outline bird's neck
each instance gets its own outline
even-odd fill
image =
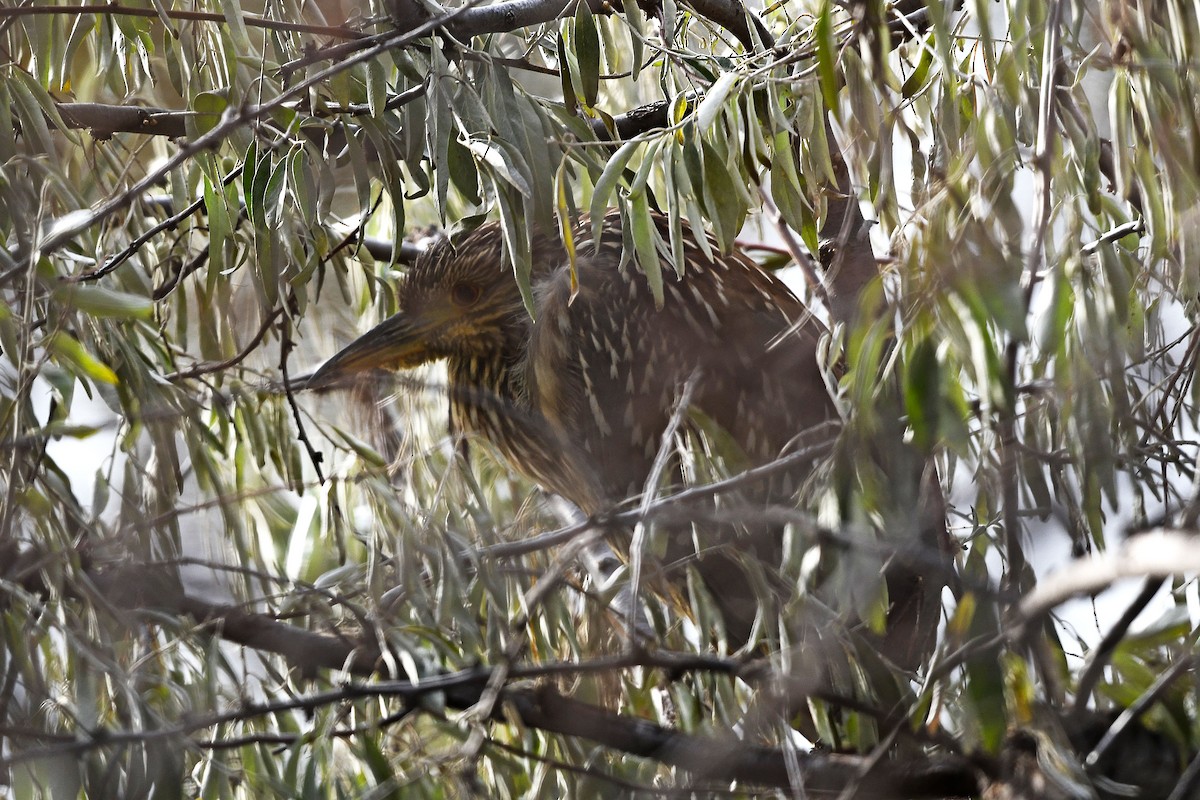
[[[606,497],[597,476],[577,454],[573,445],[549,423],[531,390],[529,343],[532,322],[522,308],[521,315],[491,349],[477,351],[474,355],[451,356],[448,361],[451,427],[454,432],[480,437],[490,442],[510,465],[550,491],[569,498],[587,513],[594,513],[607,506]]]
[[[486,433],[478,423],[481,415],[518,413],[524,416],[531,412],[531,404],[527,387],[525,359],[531,321],[523,308],[502,325],[501,332],[488,346],[469,353],[451,355],[447,362],[452,411],[457,423],[465,432]]]

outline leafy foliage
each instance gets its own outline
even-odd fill
[[[439,4],[412,1],[357,8],[347,21],[292,0],[262,3],[0,9],[0,349],[0,612],[0,776],[18,796],[557,796],[687,787],[754,794],[756,783],[834,790],[861,781],[862,796],[954,796],[933,773],[1023,796],[1027,752],[1064,797],[1112,796],[1111,782],[1141,783],[1147,797],[1190,796],[1179,776],[1200,735],[1193,682],[1196,592],[1192,561],[1133,568],[1163,616],[1129,635],[1136,613],[1097,613],[1087,636],[1053,615],[1074,591],[1100,591],[1129,531],[1196,528],[1197,203],[1200,199],[1195,16],[1185,2],[1009,0],[1001,4],[779,2],[745,13],[737,2]],[[512,545],[563,525],[550,504],[479,446],[465,453],[446,437],[438,372],[314,398],[294,379],[395,306],[393,283],[421,226],[464,228],[498,217],[510,266],[530,305],[531,235],[558,230],[574,264],[573,221],[620,206],[632,256],[661,294],[664,263],[682,270],[682,219],[710,230],[721,249],[758,234],[783,244],[760,251],[807,268],[806,299],[830,325],[828,372],[846,421],[809,512],[791,515],[781,573],[803,592],[779,614],[828,614],[826,631],[882,624],[880,561],[920,510],[866,454],[888,447],[938,465],[960,554],[937,646],[910,675],[839,632],[792,643],[770,618],[741,654],[707,635],[716,610],[698,582],[670,601],[642,592],[654,647],[629,651],[618,603],[624,571],[607,585],[574,568],[588,525],[559,548]],[[695,449],[694,482],[739,478],[738,461],[714,431]],[[736,756],[705,751],[735,731],[781,766],[752,777]],[[1077,589],[1047,577],[1047,542],[1072,545]],[[865,756],[843,762],[796,750],[799,738]],[[877,745],[896,771],[865,775]],[[657,208],[671,221],[665,238],[650,220]],[[1139,772],[1140,742],[1159,760]]]

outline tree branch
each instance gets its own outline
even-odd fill
[[[1021,617],[1027,625],[1036,621],[1062,603],[1076,596],[1096,594],[1108,588],[1117,580],[1129,577],[1164,578],[1184,573],[1200,573],[1200,549],[1195,532],[1158,528],[1134,536],[1115,548],[1088,558],[1077,560],[1043,578],[1033,590],[1027,593],[1017,606]]]
[[[217,362],[205,362],[188,369],[170,373],[163,377],[171,383],[176,383],[227,369],[241,362],[260,345],[272,325],[285,312],[282,306],[273,310],[263,321],[259,329],[244,348],[233,356],[225,360]]]
[[[748,53],[753,53],[759,49],[759,45],[768,50],[774,47],[775,40],[763,21],[755,14],[747,10],[740,0],[686,0],[686,4],[698,15],[726,29],[738,39]],[[751,22],[754,28],[753,33],[750,26]]]
[[[524,725],[555,734],[585,738],[609,748],[687,770],[694,775],[756,785],[790,787],[787,760],[797,759],[809,792],[837,792],[855,786],[855,797],[864,799],[969,797],[979,792],[979,772],[967,759],[949,754],[872,764],[868,756],[786,752],[782,749],[756,745],[735,738],[689,734],[563,696],[550,685],[535,688],[504,686],[491,721],[506,724],[514,712]],[[377,646],[369,640],[315,633],[235,606],[215,604],[185,595],[174,568],[133,564],[115,567],[92,575],[92,582],[106,602],[123,613],[144,610],[189,617],[227,641],[282,656],[291,666],[310,678],[319,669],[341,670],[364,677],[374,676],[385,663]],[[142,744],[165,738],[184,737],[221,724],[291,710],[309,710],[362,698],[397,698],[411,706],[427,695],[438,694],[449,708],[465,710],[477,705],[493,671],[487,667],[424,677],[418,686],[406,680],[383,680],[246,706],[143,731],[112,731],[62,742],[55,733],[25,732],[29,737],[56,742],[45,746],[12,752],[0,761],[0,770],[22,763],[116,745]],[[736,674],[742,667],[729,659],[645,651],[579,664],[522,665],[511,667],[510,679],[639,667],[668,669],[672,673],[691,670]]]
[[[57,103],[57,108],[63,120],[69,127],[77,129],[88,129],[95,138],[103,140],[121,132],[138,133],[178,138],[186,135],[185,121],[191,112],[177,112],[164,109],[134,106],[91,103],[64,103]]]
[[[506,691],[504,698],[509,708],[516,710],[524,724],[558,733],[582,737],[621,751],[687,770],[702,778],[716,777],[745,784],[784,787],[792,786],[782,749],[758,746],[733,738],[702,737],[675,731],[641,719],[616,714],[566,697],[549,686],[536,690]],[[795,756],[803,773],[804,786],[809,793],[838,792],[857,784],[856,798],[941,798],[974,796],[979,790],[977,774],[968,761],[956,756],[934,756],[923,759],[884,762],[860,777],[867,758],[856,755],[802,753]]]

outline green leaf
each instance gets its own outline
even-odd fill
[[[346,144],[355,184],[359,209],[364,211],[370,207],[372,191],[371,182],[372,175],[362,143],[358,137],[365,134],[360,131],[349,132],[346,138]]]
[[[631,196],[640,193],[644,192],[651,172],[658,162],[658,154],[667,140],[661,138],[650,141],[648,146],[632,182],[629,190]]]
[[[194,114],[189,121],[189,136],[196,138],[208,132],[218,124],[229,103],[223,92],[207,91],[198,94],[193,98],[192,107]]]
[[[534,300],[531,287],[532,255],[528,231],[521,210],[522,206],[511,197],[512,193],[501,186],[496,186],[497,196],[500,202],[501,230],[505,245],[505,256],[514,273],[525,307],[532,316],[534,312]]]
[[[288,170],[288,160],[281,160],[273,166],[265,183],[261,200],[262,215],[266,223],[274,226],[279,224],[283,214],[284,205],[281,199]]]
[[[310,226],[317,222],[318,187],[308,160],[308,155],[301,146],[291,152],[287,160],[288,174],[288,184],[291,196],[302,221]]]
[[[936,343],[926,337],[916,347],[908,363],[904,376],[903,388],[905,408],[916,446],[923,451],[931,451],[938,434],[938,421],[941,404],[940,392],[941,379],[940,366]]]
[[[714,225],[714,233],[723,251],[729,251],[744,222],[747,209],[743,200],[743,192],[736,187],[723,157],[706,141],[702,141],[705,206]]]
[[[155,304],[149,298],[117,291],[99,286],[77,284],[57,287],[54,292],[55,299],[96,318],[132,319],[149,320],[153,318]]]
[[[81,144],[75,131],[67,126],[61,116],[57,104],[45,89],[30,76],[17,69],[16,73],[26,85],[30,91],[32,97],[38,104],[44,114],[58,130],[76,145]]]
[[[623,5],[625,13],[624,18],[629,28],[630,37],[631,73],[630,78],[636,82],[640,74],[644,55],[644,45],[646,26],[646,17],[639,3],[635,1]]]
[[[697,133],[701,134],[711,126],[716,116],[720,112],[733,88],[741,81],[741,76],[735,72],[724,72],[709,89],[696,110],[696,125]]]
[[[555,175],[555,215],[561,240],[568,256],[570,284],[570,295],[573,299],[578,290],[577,254],[574,237],[574,226],[571,216],[571,206],[570,202],[571,190],[570,181],[567,171],[567,160],[563,158]]]
[[[209,231],[208,240],[210,276],[209,292],[212,288],[211,282],[224,268],[225,243],[231,229],[226,200],[225,188],[212,180],[206,175],[203,180],[205,206]]]
[[[526,177],[528,168],[519,152],[511,145],[496,137],[486,142],[472,140],[468,146],[478,160],[488,165],[498,177],[518,191],[523,196],[527,198],[532,197],[532,189]]]
[[[837,50],[834,38],[832,18],[832,2],[826,2],[817,16],[814,32],[817,46],[817,72],[822,95],[826,109],[837,119],[841,119],[837,97],[840,86],[837,76]]]
[[[221,0],[221,9],[227,23],[227,32],[237,53],[252,53],[256,50],[251,45],[245,23],[242,17],[242,9],[240,3],[235,0]]]
[[[933,60],[933,55],[931,47],[921,47],[919,60],[913,71],[901,86],[901,93],[904,98],[910,99],[921,89],[925,86]]]
[[[612,157],[595,183],[590,206],[591,221],[593,229],[593,238],[598,248],[600,240],[600,228],[602,227],[604,215],[610,204],[610,199],[633,154],[643,143],[638,140],[630,140],[620,147]]]
[[[472,204],[477,204],[481,202],[478,171],[475,161],[471,156],[470,150],[461,143],[454,135],[448,140],[446,167],[450,180],[461,195]]]
[[[251,273],[256,279],[255,284],[264,314],[277,306],[279,298],[280,273],[284,265],[278,229],[264,224],[261,230],[256,231],[254,237],[254,258],[251,263]]]
[[[75,367],[83,375],[95,381],[110,385],[116,385],[118,381],[117,375],[112,369],[89,353],[77,339],[62,331],[58,331],[49,335],[44,342],[47,351],[60,360]]]
[[[773,140],[771,167],[771,194],[785,222],[795,230],[806,233],[806,229],[811,228],[815,232],[814,215],[806,197],[801,188],[801,183],[793,155],[791,137],[788,132],[784,131],[777,134]],[[812,248],[807,235],[804,242]]]
[[[366,63],[366,88],[368,109],[371,116],[378,118],[385,108],[387,100],[387,80],[385,68],[381,58],[374,58]]]
[[[600,43],[595,21],[588,2],[584,1],[578,3],[574,24],[574,33],[573,42],[580,73],[580,86],[586,108],[590,110],[596,106],[598,97],[600,66]]]
[[[270,153],[264,153],[260,157],[253,174],[253,180],[250,188],[251,192],[246,198],[248,216],[257,228],[265,228],[267,224],[267,214],[269,207],[268,189],[271,183],[274,172],[272,168],[272,159]]]
[[[357,737],[365,760],[377,786],[395,785],[396,777],[391,761],[382,751],[378,744],[378,734],[372,733]],[[393,789],[383,796],[376,792],[372,796],[394,800],[399,800],[402,796],[398,789]]]
[[[429,114],[427,114],[426,149],[431,155],[435,174],[435,199],[440,221],[445,225],[447,217],[447,196],[451,177],[450,148],[457,143],[458,134],[450,98],[442,90],[443,80],[438,77],[432,79],[427,97]],[[413,160],[406,159],[411,170],[421,170],[421,157],[416,155]],[[466,150],[459,145],[459,150]]]
[[[570,65],[563,37],[560,31],[557,36],[556,44],[557,50],[557,60],[564,105],[568,113],[572,115],[577,113],[578,103],[575,89],[572,81]]]
[[[8,82],[12,96],[16,103],[23,133],[36,145],[37,149],[44,153],[54,153],[54,141],[46,124],[46,120],[41,103],[41,98],[45,93],[41,86],[33,79],[20,69],[12,71],[20,80]]]
[[[664,291],[662,271],[657,249],[658,235],[657,229],[649,208],[647,197],[645,191],[640,191],[630,196],[630,219],[637,258],[640,266],[647,279],[657,309],[661,310],[664,302]]]
[[[1007,710],[1005,700],[1005,675],[994,650],[985,650],[967,660],[964,678],[967,702],[974,713],[970,719],[984,752],[998,753],[1007,731]],[[955,628],[965,629],[966,637],[974,641],[984,641],[995,637],[1000,629],[994,606],[984,598],[968,591],[964,596],[953,623]],[[988,581],[987,567],[984,561],[985,539],[977,538],[968,556],[964,572],[964,580]]]
[[[353,451],[367,465],[376,469],[381,469],[387,466],[388,460],[367,442],[338,427],[334,427],[332,431],[340,441]]]
[[[518,130],[521,138],[514,149],[523,151],[531,186],[531,213],[527,214],[535,227],[548,228],[553,225],[553,179],[556,168],[554,161],[558,154],[554,146],[548,138],[540,108],[534,104],[523,102],[519,104],[519,121]]]

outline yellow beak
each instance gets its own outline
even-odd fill
[[[374,369],[386,369],[395,370],[414,367],[436,358],[427,347],[428,336],[439,326],[437,322],[422,315],[412,315],[402,312],[389,318],[345,347],[317,370],[307,381],[306,388],[313,389],[332,387],[359,373]]]

